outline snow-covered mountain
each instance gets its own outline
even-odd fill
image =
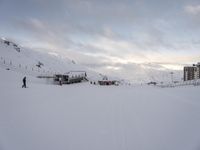
[[[133,71],[132,72],[135,76],[134,75],[133,79],[135,82],[140,81],[142,83],[150,82],[151,81],[159,83],[161,82],[165,83],[169,83],[173,81],[182,81],[183,75],[183,71],[181,70],[174,70],[168,69],[157,64],[153,63],[143,63],[141,64],[136,64]]]
[[[64,57],[55,54],[50,52],[48,53],[36,51],[31,49],[22,47],[15,43],[11,41],[1,37],[0,42],[0,67],[2,67],[8,70],[11,70],[25,74],[27,74],[33,76],[44,75],[48,75],[50,76],[56,73],[60,73],[63,74],[72,71],[86,71],[88,76],[90,80],[102,78],[101,77],[101,75],[100,75],[94,71],[84,66],[76,64],[74,60]]]
[[[128,79],[134,83],[145,83],[153,81],[154,82],[163,82],[168,83],[174,81],[181,81],[183,77],[183,71],[181,70],[173,70],[165,67],[159,64],[155,63],[131,63],[127,64],[119,64],[118,67],[119,69],[107,71],[107,74],[111,75],[112,74],[117,75],[122,78]],[[173,75],[171,74],[173,71]]]
[[[95,81],[103,78],[102,74],[96,72],[84,66],[75,63],[73,58],[68,58],[59,55],[53,52],[48,52],[50,53],[40,51],[36,51],[32,49],[22,47],[15,43],[10,40],[4,38],[0,38],[0,66],[8,69],[27,74],[32,76],[45,75],[52,75],[56,73],[64,73],[72,71],[86,71],[88,76],[90,80]],[[158,82],[158,83],[163,82],[168,83],[172,81],[181,81],[183,76],[183,71],[171,70],[167,69],[157,64],[151,63],[144,63],[142,64],[134,64],[121,66],[120,74],[118,70],[107,71],[106,74],[109,75],[109,80],[114,78],[111,76],[118,76],[113,79],[115,79],[120,80],[124,78],[129,79],[134,83],[146,83],[151,81]],[[173,75],[169,74],[173,71]],[[129,82],[128,80],[124,82]],[[100,72],[104,74],[104,72]],[[132,78],[129,77],[132,76]]]

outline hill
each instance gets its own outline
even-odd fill
[[[86,67],[77,64],[71,59],[57,55],[54,53],[41,52],[26,48],[20,46],[11,41],[1,37],[0,42],[0,58],[1,56],[0,63],[0,67],[5,69],[14,71],[22,74],[36,77],[42,75],[51,76],[55,74],[63,74],[72,71],[86,71],[89,79],[97,79],[101,78],[101,75],[90,69]]]

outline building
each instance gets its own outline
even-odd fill
[[[156,82],[150,81],[152,82],[148,82],[147,85],[157,85],[157,82]]]
[[[184,69],[184,81],[192,80],[199,79],[200,79],[200,63],[196,63],[198,64],[193,64],[193,66],[185,66]]]
[[[55,84],[59,84],[60,80],[62,84],[69,84],[82,82],[83,80],[88,81],[86,77],[87,77],[87,75],[85,71],[71,71],[69,72],[68,72],[64,74],[56,74],[53,76],[54,82]]]
[[[100,85],[119,85],[119,82],[114,80],[99,80],[98,83]]]

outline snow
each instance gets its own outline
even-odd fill
[[[37,71],[18,67],[19,63],[27,66],[27,68],[35,67],[38,61],[44,62],[44,66],[45,73],[50,73],[51,71],[66,72],[74,70],[86,70],[90,79],[97,80],[102,75],[88,70],[82,66],[71,63],[71,59],[62,59],[57,56],[42,54],[27,49],[21,48],[20,54],[11,47],[7,46],[0,42],[0,54],[1,58],[0,63],[0,150],[76,150],[174,150],[196,150],[200,149],[200,105],[199,94],[200,86],[185,86],[170,88],[160,88],[156,86],[133,85],[129,86],[122,85],[118,86],[105,86],[93,85],[88,82],[61,86],[50,84],[48,80],[36,78],[36,76],[42,73]],[[23,76],[27,76],[27,89],[21,89]],[[7,62],[12,61],[12,66],[9,63],[3,64],[4,59]],[[10,70],[5,69],[10,68]]]
[[[48,53],[37,51],[19,46],[20,48],[20,52],[16,51],[15,47],[12,44],[8,45],[4,43],[5,39],[1,38],[0,41],[0,67],[7,68],[8,68],[17,72],[33,76],[39,76],[43,75],[47,76],[51,76],[55,74],[64,74],[68,72],[75,71],[86,71],[89,79],[93,79],[95,77],[96,81],[97,80],[102,77],[97,73],[90,69],[84,66],[78,64],[74,64],[72,60],[63,56],[57,55],[52,55],[52,53]],[[39,68],[36,65],[40,62],[44,65]]]
[[[125,150],[132,149],[143,150],[196,150],[200,148],[200,107],[199,94],[200,86],[190,86],[175,88],[160,88],[148,86],[104,86],[92,85],[88,83],[82,83],[62,86],[47,84],[41,79],[37,79],[31,76],[27,76],[27,83],[29,88],[23,89],[21,87],[23,75],[10,70],[0,69],[0,148],[2,150],[46,150],[44,149],[53,150],[57,149],[62,150]]]

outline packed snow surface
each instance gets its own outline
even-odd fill
[[[27,76],[27,81],[28,89],[21,88],[23,75],[12,71],[0,68],[0,150],[200,150],[200,101],[199,96],[200,86],[192,86],[173,88],[161,88],[142,86],[105,86],[91,85],[88,83],[83,83],[59,86],[57,85],[45,84],[44,79],[36,79],[35,77]]]

